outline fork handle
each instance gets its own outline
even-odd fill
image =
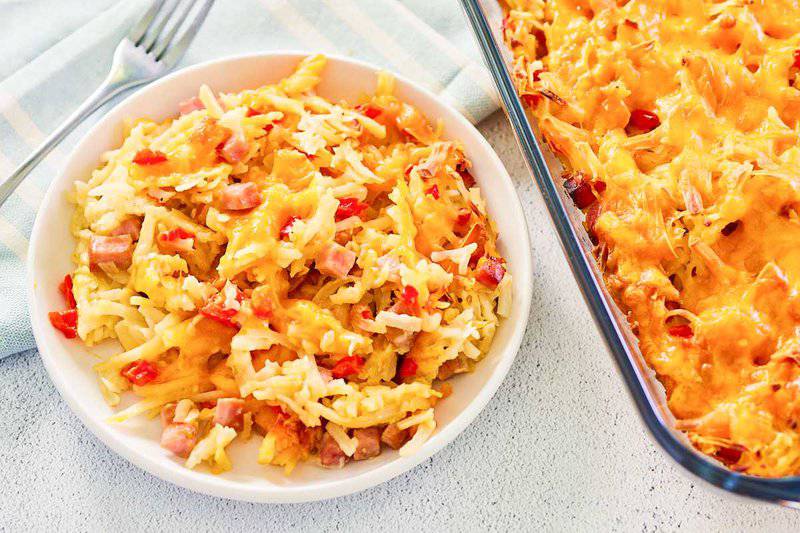
[[[104,81],[82,104],[43,141],[41,145],[22,162],[9,177],[0,184],[0,207],[5,202],[24,179],[46,155],[50,153],[55,146],[79,124],[110,99],[125,90],[137,84],[123,81],[118,73],[112,73]]]

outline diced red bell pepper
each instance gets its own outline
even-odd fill
[[[251,107],[248,107],[246,114],[246,117],[250,117],[262,114],[261,112]]]
[[[238,329],[239,325],[232,318],[238,313],[238,309],[232,307],[233,304],[228,305],[226,301],[226,295],[225,293],[228,289],[228,284],[224,289],[207,302],[199,311],[201,315],[227,326]],[[233,284],[229,285],[235,290],[235,300],[241,303],[245,296]]]
[[[590,206],[596,201],[596,197],[592,191],[591,187],[581,174],[570,174],[568,178],[565,180],[564,185],[566,191],[572,199],[576,206],[580,209],[584,209]]]
[[[369,104],[362,104],[355,107],[358,112],[366,116],[371,119],[374,119],[379,116],[383,111],[379,108]]]
[[[629,125],[641,130],[647,131],[648,132],[658,127],[661,123],[659,117],[654,113],[650,111],[641,109],[634,109],[631,113]]]
[[[793,62],[793,67],[800,69],[800,49],[798,49],[794,51],[793,56],[794,61]]]
[[[364,359],[359,356],[348,356],[350,357],[345,357],[339,360],[331,370],[331,373],[334,378],[344,378],[358,373],[362,370],[364,363]]]
[[[464,226],[470,221],[472,214],[471,210],[467,208],[461,208],[458,212],[455,222],[456,226]]]
[[[520,96],[522,100],[528,107],[533,108],[541,101],[541,95],[535,94],[524,94]]]
[[[282,418],[288,418],[289,416],[285,410],[281,407],[283,406],[275,405],[268,405],[267,407],[273,414],[277,416],[279,421]]]
[[[163,152],[150,150],[151,149],[142,149],[133,157],[133,163],[143,166],[156,165],[167,161],[167,156]]]
[[[266,133],[270,133],[275,126],[278,125],[278,126],[283,124],[285,119],[285,117],[278,120],[274,122],[275,123],[264,125],[263,129]]]
[[[63,279],[58,288],[64,299],[69,309],[75,309],[77,305],[73,292],[73,284],[72,279],[70,275],[66,275]]]
[[[194,241],[195,235],[183,228],[178,227],[167,231],[163,231],[158,234],[157,239],[160,246],[164,251],[172,253],[187,253],[192,252],[194,245]]]
[[[361,312],[362,319],[369,320],[373,319],[373,316],[371,310],[367,309],[366,309]]]
[[[239,327],[237,323],[233,321],[233,317],[237,314],[237,310],[226,308],[218,304],[210,302],[200,310],[200,314],[208,318],[216,321],[222,324],[233,328],[237,328]]]
[[[254,297],[252,301],[253,307],[253,313],[257,318],[266,319],[264,320],[270,319],[273,315],[273,308],[272,304],[270,300],[266,298],[261,298],[257,299]]]
[[[272,309],[267,309],[263,307],[253,308],[253,314],[258,318],[266,320],[266,319],[270,319],[273,315]]]
[[[279,233],[281,240],[285,240],[289,238],[291,228],[295,221],[299,220],[300,217],[294,216],[290,216],[288,220],[284,224],[281,228]]]
[[[369,207],[368,204],[361,202],[355,198],[343,198],[339,200],[339,205],[335,214],[335,221],[338,222],[354,216],[359,216],[361,212],[365,210]]]
[[[139,386],[145,385],[155,380],[158,376],[158,369],[154,364],[146,360],[141,359],[132,362],[124,367],[121,371],[121,375],[127,379],[133,384]]]
[[[178,240],[195,238],[194,234],[180,227],[178,227],[171,230],[162,232],[158,235],[158,239],[164,241],[169,242]]]
[[[419,308],[418,297],[419,293],[417,289],[410,285],[405,285],[400,294],[400,310],[407,314],[415,315],[419,313],[420,309]]]
[[[52,326],[63,334],[66,338],[71,339],[76,338],[77,334],[77,309],[70,309],[66,311],[49,312],[48,316]]]
[[[715,456],[722,462],[727,465],[733,465],[739,462],[743,453],[744,449],[738,445],[734,445],[729,447],[721,447],[716,451]]]
[[[690,325],[686,324],[669,327],[668,330],[668,334],[675,337],[685,338],[687,339],[693,337],[693,331]]]
[[[479,223],[474,225],[465,239],[464,245],[475,243],[477,246],[475,250],[471,255],[469,261],[469,266],[472,268],[476,267],[480,258],[485,255],[485,246],[488,234],[483,224]]]
[[[539,82],[540,80],[540,76],[544,71],[544,69],[538,69],[533,72],[532,77],[534,82]]]
[[[399,367],[397,374],[398,378],[403,378],[410,377],[416,375],[418,368],[418,364],[412,357],[406,356],[402,361]]]
[[[490,288],[496,288],[502,280],[505,274],[505,268],[500,259],[490,256],[486,256],[481,258],[478,262],[476,276],[475,274],[476,280]]]
[[[438,187],[438,185],[433,185],[433,186],[425,191],[425,194],[430,194],[437,201],[440,197],[440,193]]]

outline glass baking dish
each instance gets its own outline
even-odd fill
[[[502,11],[496,0],[461,0],[477,42],[499,92],[502,105],[511,124],[523,155],[544,200],[576,280],[597,325],[618,367],[646,427],[665,452],[690,472],[717,487],[730,492],[800,509],[800,476],[771,479],[756,477],[732,471],[695,449],[684,435],[674,428],[674,418],[667,406],[664,389],[646,363],[626,319],[605,288],[599,268],[592,254],[592,244],[582,224],[583,214],[577,209],[554,177],[562,174],[561,164],[541,139],[536,128],[532,126],[516,93],[509,71],[512,57],[501,38]]]

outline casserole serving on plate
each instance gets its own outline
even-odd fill
[[[170,366],[167,359],[157,358],[155,364],[149,365],[138,359],[146,359],[143,349],[133,353],[133,361],[125,363],[119,371],[106,374],[115,384],[123,386],[119,393],[120,403],[116,407],[111,407],[98,384],[97,363],[114,360],[119,364],[121,351],[125,349],[113,340],[88,348],[76,339],[68,337],[80,333],[71,329],[92,326],[91,316],[84,316],[82,327],[80,312],[76,323],[69,322],[74,315],[68,308],[74,304],[68,296],[70,294],[77,297],[75,303],[86,296],[78,294],[90,276],[79,281],[73,278],[73,291],[64,282],[63,291],[58,291],[65,273],[76,271],[75,246],[81,247],[71,230],[76,229],[87,237],[91,249],[91,236],[82,229],[85,226],[80,223],[72,228],[70,222],[77,211],[70,199],[82,201],[75,193],[75,181],[90,178],[95,170],[101,172],[113,160],[118,172],[122,173],[127,163],[142,166],[147,174],[166,164],[182,164],[182,143],[173,143],[170,147],[154,145],[152,138],[125,155],[117,149],[126,142],[130,142],[131,125],[134,130],[157,135],[159,128],[169,129],[170,124],[183,120],[188,124],[196,119],[206,119],[207,110],[196,109],[204,100],[212,107],[226,95],[242,93],[256,95],[246,91],[263,86],[271,86],[283,79],[290,79],[298,65],[308,55],[300,52],[271,52],[218,59],[178,71],[137,92],[107,114],[93,127],[75,147],[60,173],[50,186],[37,216],[32,235],[29,256],[28,296],[31,310],[31,319],[40,354],[51,378],[66,402],[88,428],[118,454],[147,471],[168,481],[196,491],[229,498],[261,502],[300,502],[341,496],[378,484],[408,470],[449,444],[475,417],[496,390],[508,371],[519,346],[525,328],[531,298],[531,251],[523,215],[511,181],[499,160],[488,144],[460,114],[436,100],[434,96],[401,77],[395,77],[392,93],[397,100],[412,106],[427,117],[436,117],[436,124],[441,124],[441,140],[460,141],[460,146],[472,165],[468,172],[474,176],[486,202],[487,213],[496,214],[493,220],[499,235],[498,253],[507,259],[507,271],[513,287],[513,301],[508,319],[500,321],[490,347],[478,366],[479,371],[462,373],[451,377],[453,388],[447,398],[438,399],[435,411],[435,429],[415,453],[406,455],[387,448],[381,454],[367,460],[351,461],[346,468],[319,468],[314,460],[297,462],[290,476],[285,475],[284,469],[257,462],[269,458],[269,464],[280,460],[277,447],[272,450],[270,438],[262,449],[264,438],[239,439],[228,447],[224,443],[231,434],[226,424],[215,424],[224,418],[235,426],[242,422],[242,436],[245,436],[245,424],[250,425],[251,435],[258,435],[254,415],[249,416],[251,425],[245,419],[247,404],[242,412],[238,408],[241,404],[235,394],[220,395],[213,409],[207,398],[195,398],[204,404],[199,406],[190,396],[178,400],[190,399],[195,407],[186,402],[180,408],[176,405],[174,414],[170,406],[162,417],[169,425],[189,423],[192,429],[186,426],[173,427],[163,442],[168,448],[159,446],[164,436],[160,417],[130,416],[122,423],[109,423],[109,419],[137,404],[137,395],[126,391],[122,378],[130,382],[139,392],[158,392],[154,387],[159,381],[175,375],[167,372],[191,367]],[[329,106],[338,106],[343,102],[366,103],[367,96],[375,94],[380,79],[387,80],[385,76],[379,76],[376,68],[344,57],[328,57],[324,72],[314,90],[317,97],[305,92],[300,99],[308,98],[316,111],[308,115],[317,116]],[[261,150],[272,142],[292,137],[290,129],[296,121],[280,121],[276,115],[261,105],[250,105],[254,110],[233,111],[243,106],[231,105],[227,112],[243,114],[239,121],[244,127],[247,152],[235,149],[239,143],[221,143],[218,154],[214,146],[207,154],[216,163],[212,166],[225,172],[235,166],[218,160],[229,158],[252,157],[250,150]],[[155,241],[152,253],[178,250],[172,257],[185,257],[188,265],[195,248],[203,235],[209,235],[200,227],[183,227],[185,221],[180,215],[180,225],[186,233],[169,226],[154,231],[142,221],[139,237],[151,231]],[[266,189],[260,195],[230,194],[229,193],[246,193],[253,188],[240,185],[248,180],[238,180],[239,186],[229,189],[223,185],[218,199],[212,194],[209,210],[215,205],[222,207],[225,201],[232,221],[252,219],[246,209],[230,209],[232,207],[244,207],[248,199],[262,201],[268,197],[268,181],[262,181]],[[131,244],[124,235],[106,235],[104,237],[123,237],[110,241],[106,239],[95,239],[94,259],[101,259],[94,268],[103,270],[99,263],[113,263],[116,258],[121,265],[126,265]],[[225,326],[226,317],[235,321],[240,317],[239,311],[247,307],[244,294],[240,303],[237,292],[222,285],[222,295],[230,294],[230,306],[208,306],[205,313],[215,318],[200,318],[204,325],[199,328]],[[449,207],[453,196],[450,188],[451,180],[436,183],[438,191],[430,184],[414,197],[424,206]],[[192,202],[190,189],[182,191],[159,180],[171,179],[172,171],[152,181],[158,185],[151,192],[165,200],[167,208],[182,197]],[[195,455],[200,460],[199,469],[184,468],[185,459],[172,452],[179,450],[177,444],[191,442],[192,435],[201,438],[195,443],[200,446],[200,441],[214,446],[203,445]],[[98,303],[98,310],[116,309],[133,320],[119,330],[124,335],[146,332],[146,320],[142,324],[126,307],[117,305],[119,302]],[[199,377],[205,382],[213,379],[224,387],[227,380],[210,371],[213,368],[225,373],[217,356],[207,360],[212,366],[195,366],[201,372],[185,373],[185,378]],[[337,374],[347,374],[354,378],[356,373],[349,371],[362,364],[358,357],[364,358],[364,369],[367,368],[367,356],[337,352],[343,362],[336,370]],[[295,231],[305,227],[296,220],[283,232],[288,240],[277,239],[284,236],[276,228],[274,249],[290,247]],[[101,193],[100,199],[106,202],[125,192],[127,180],[111,180],[116,187],[94,190],[94,193]],[[170,336],[170,342],[179,341],[186,348],[192,345],[202,351],[205,348],[199,335]],[[160,205],[152,205],[149,200],[122,202],[121,205],[133,207],[137,204],[156,214],[155,211],[161,212]],[[256,373],[276,367],[260,360],[252,366]],[[335,363],[329,369],[332,379],[325,387],[342,385],[345,378],[338,379],[333,376]],[[55,329],[47,314],[54,312],[57,319],[63,313],[64,322],[55,321],[64,329]],[[164,398],[138,398],[139,408],[151,401],[160,404]],[[274,88],[256,91],[259,95],[275,99]],[[89,260],[89,272],[93,271],[87,247],[84,254],[79,252],[78,261]],[[213,101],[205,88],[197,99],[198,88],[204,85],[214,88]],[[99,213],[94,207],[101,207],[86,197],[86,208],[91,203],[90,215]],[[368,210],[361,210],[362,222],[374,219]],[[168,284],[174,283],[165,277],[149,277],[147,279]],[[303,162],[285,145],[283,154]],[[380,402],[369,402],[368,410],[381,410]],[[297,382],[293,378],[279,380],[284,385],[291,387]],[[185,115],[177,119],[179,103],[184,102]],[[140,117],[151,119],[128,124],[125,128],[126,120]],[[211,130],[198,129],[197,141],[207,138],[199,132],[212,133]],[[99,244],[119,244],[119,249],[104,249]],[[287,194],[284,208],[292,207],[292,194]],[[144,295],[131,294],[135,302],[143,303]],[[281,407],[279,414],[276,408],[274,415],[283,417],[290,414]],[[256,160],[260,169],[268,162],[262,156]],[[204,430],[218,428],[211,440]],[[212,470],[217,469],[218,475],[210,475],[205,472],[207,464]],[[308,165],[290,165],[289,169],[309,169]],[[194,276],[199,282],[203,273],[195,268]],[[103,295],[110,297],[121,296],[118,290]],[[343,202],[348,207],[361,207],[353,201]],[[284,98],[277,98],[283,103],[299,109]],[[225,396],[224,408],[217,410],[220,400]],[[356,112],[349,108],[341,113],[348,115]],[[346,444],[354,444],[351,435],[348,440],[341,439]],[[107,256],[98,255],[99,252],[115,252]],[[258,246],[259,240],[251,239],[250,244]],[[417,294],[417,304],[422,304],[421,294]],[[104,265],[112,273],[115,265]],[[374,116],[375,110],[361,108]],[[318,158],[318,164],[332,161]],[[352,216],[347,224],[358,223]],[[400,175],[405,176],[406,167],[400,169]],[[405,291],[406,296],[413,297],[413,291]],[[137,224],[124,224],[126,230]],[[225,303],[228,299],[221,298],[216,303]],[[327,371],[318,369],[321,378]],[[448,150],[448,155],[454,158],[455,152]],[[405,368],[409,371],[414,367],[410,363]],[[53,247],[54,241],[65,244]],[[336,340],[327,335],[326,342]],[[192,434],[196,422],[198,433]],[[417,372],[425,367],[418,363]],[[148,148],[152,153],[139,153]],[[237,309],[237,314],[224,309]],[[253,207],[253,216],[260,207]],[[152,261],[153,266],[164,260]],[[233,138],[229,131],[225,139]],[[335,222],[337,206],[332,216]],[[182,278],[179,271],[174,279]],[[232,326],[231,331],[242,331]],[[124,208],[119,214],[128,214]],[[303,214],[302,220],[311,220]],[[234,276],[239,283],[243,278]],[[181,304],[180,298],[172,303]],[[347,185],[348,181],[341,181],[341,185]],[[416,418],[412,422],[425,422]],[[303,213],[286,213],[289,216]],[[326,104],[323,99],[336,104]],[[222,472],[229,465],[232,469]],[[130,257],[132,265],[136,257]],[[114,276],[124,274],[115,271]],[[114,402],[113,390],[110,399]],[[454,265],[458,276],[458,265]],[[318,434],[321,440],[325,434]]]
[[[752,475],[776,477],[796,475],[798,447],[794,415],[796,322],[794,236],[798,229],[793,207],[798,149],[797,39],[771,4],[741,5],[668,2],[509,2],[506,15],[495,2],[463,2],[496,81],[524,153],[542,191],[580,286],[649,428],[668,452],[693,472],[726,489],[766,499],[795,500],[798,493],[795,478],[759,479]],[[531,109],[539,128],[535,135],[519,100]]]

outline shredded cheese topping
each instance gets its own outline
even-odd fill
[[[419,111],[393,96],[393,78],[380,74],[375,94],[358,105],[331,102],[314,93],[327,61],[321,55],[303,59],[292,75],[276,84],[234,94],[217,94],[204,85],[196,98],[181,104],[181,115],[159,123],[144,119],[133,122],[120,148],[107,153],[88,181],[75,182],[75,270],[69,279],[77,308],[77,326],[58,321],[64,334],[75,333],[88,345],[116,339],[123,350],[96,365],[102,392],[113,406],[131,389],[140,400],[115,414],[112,421],[162,412],[162,446],[185,458],[190,469],[205,463],[216,473],[232,468],[224,449],[254,431],[262,435],[259,463],[283,466],[288,474],[298,462],[318,455],[323,466],[339,466],[351,456],[375,452],[374,442],[357,442],[354,430],[385,427],[405,419],[403,454],[416,450],[436,429],[432,408],[442,396],[433,381],[473,369],[489,348],[501,316],[507,312],[511,276],[497,250],[497,236],[469,172],[470,164],[457,141],[440,141],[441,127],[433,127]],[[381,434],[372,430],[359,433],[364,440]],[[325,429],[335,442],[326,448]]]
[[[505,38],[515,57],[514,75],[519,92],[531,108],[544,137],[567,167],[565,186],[586,214],[586,225],[596,244],[606,283],[637,334],[642,352],[666,388],[670,410],[695,446],[738,471],[769,477],[800,474],[800,380],[800,254],[800,221],[796,211],[800,201],[800,4],[781,0],[732,1],[630,0],[506,0]]]

